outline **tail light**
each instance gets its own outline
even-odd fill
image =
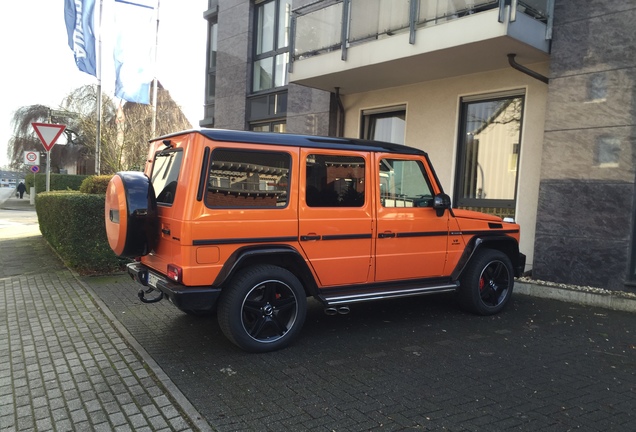
[[[182,268],[177,266],[173,264],[169,264],[167,268],[167,275],[169,279],[175,282],[181,282],[182,280]]]

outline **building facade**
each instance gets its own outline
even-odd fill
[[[549,0],[211,0],[205,16],[209,24],[206,112],[200,126],[348,136],[400,143],[427,150],[455,207],[469,208],[514,218],[522,227],[521,249],[528,257],[527,268],[535,278],[559,282],[629,290],[636,279],[634,227],[634,87],[636,32],[628,25],[636,15],[636,2]]]

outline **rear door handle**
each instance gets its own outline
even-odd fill
[[[383,232],[385,233],[380,233],[378,234],[378,238],[392,238],[396,237],[396,235],[395,233],[387,232]]]
[[[311,235],[304,235],[300,237],[300,240],[303,241],[311,241],[320,240],[322,236],[314,234],[309,234]]]

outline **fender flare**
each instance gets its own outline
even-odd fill
[[[267,246],[251,246],[239,248],[230,255],[213,283],[213,286],[222,286],[234,276],[243,267],[257,263],[267,263],[279,266],[292,272],[300,281],[305,288],[308,295],[315,295],[317,292],[317,286],[313,275],[303,255],[296,249],[289,245],[269,245]]]
[[[525,256],[519,253],[519,246],[516,240],[511,237],[503,235],[490,235],[488,236],[475,236],[471,238],[451,275],[452,280],[456,281],[460,278],[464,270],[475,254],[480,250],[496,244],[493,249],[501,250],[509,257],[516,272],[519,267],[525,266]],[[516,274],[518,277],[520,274]]]

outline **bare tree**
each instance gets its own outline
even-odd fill
[[[127,102],[123,106],[118,117],[118,136],[120,147],[119,170],[124,169],[141,170],[144,166],[148,151],[148,142],[152,137],[152,105],[147,105]],[[192,126],[179,107],[170,96],[168,91],[163,88],[159,82],[158,86],[157,99],[156,130],[154,135],[159,136],[174,132],[192,128]]]
[[[14,132],[9,142],[10,166],[18,169],[22,164],[23,151],[45,151],[32,126],[33,122],[66,124],[67,145],[54,145],[50,153],[52,171],[57,172],[71,164],[81,165],[88,174],[93,170],[97,129],[97,120],[96,107],[97,95],[96,86],[88,85],[76,89],[66,96],[59,107],[55,109],[42,105],[25,106],[16,111],[12,120]],[[113,100],[102,93],[102,115],[100,131],[100,162],[102,174],[114,173],[118,171],[143,169],[148,150],[148,140],[152,138],[152,106],[127,102],[117,106]],[[156,124],[156,132],[158,136],[192,127],[178,105],[173,101],[168,92],[159,83],[158,90]]]
[[[45,154],[45,148],[35,133],[32,123],[38,123],[42,122],[47,123],[52,122],[52,114],[53,110],[49,107],[42,105],[32,105],[19,108],[14,114],[12,121],[13,127],[13,135],[9,142],[9,148],[10,166],[15,169],[20,168],[23,162],[23,151],[36,151]],[[54,146],[49,153],[51,167],[52,171],[57,172],[71,161],[76,160],[80,149],[73,145],[66,146]],[[71,143],[78,137],[70,129],[67,134],[67,141]]]

